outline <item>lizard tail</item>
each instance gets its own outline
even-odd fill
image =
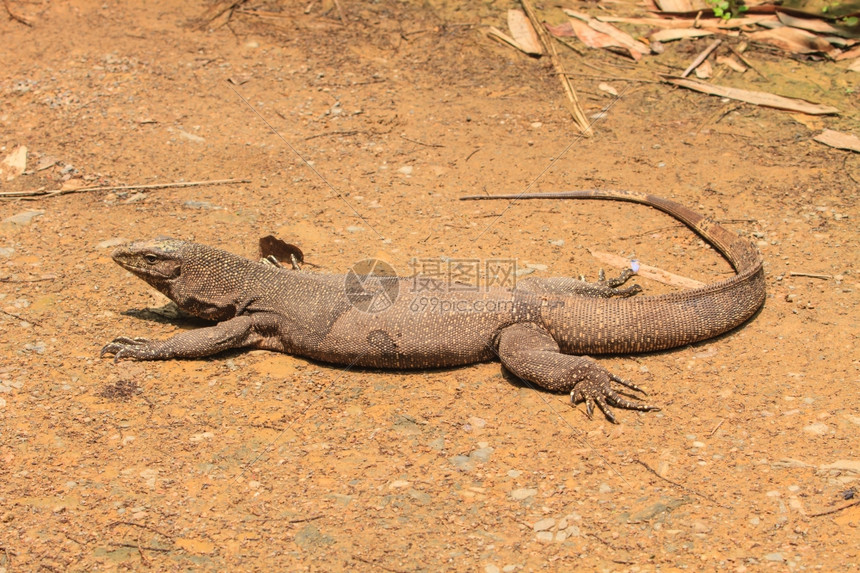
[[[749,242],[704,216],[683,205],[664,198],[639,192],[618,190],[584,190],[578,191],[543,193],[532,193],[516,195],[464,196],[459,200],[478,200],[507,199],[512,201],[511,207],[519,200],[540,199],[595,199],[625,201],[647,205],[665,212],[688,226],[718,250],[732,265],[736,272],[740,273],[752,267],[761,266],[761,258],[755,247]]]
[[[693,289],[663,295],[601,301],[599,310],[592,319],[582,320],[584,316],[591,316],[593,306],[583,301],[573,301],[544,318],[548,325],[555,324],[556,338],[567,352],[588,353],[620,353],[649,351],[675,347],[710,338],[740,325],[755,313],[765,300],[765,286],[761,256],[753,244],[708,218],[674,201],[640,192],[609,190],[586,190],[552,193],[461,197],[462,200],[506,199],[514,201],[530,199],[596,199],[632,202],[654,207],[684,223],[720,252],[735,269],[736,274],[730,278]],[[582,327],[571,329],[564,326],[574,320]]]

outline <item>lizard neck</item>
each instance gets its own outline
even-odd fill
[[[189,244],[182,256],[181,273],[177,279],[159,289],[184,311],[204,319],[218,321],[227,320],[243,313],[258,297],[279,280],[288,280],[290,273],[221,250],[198,244]]]

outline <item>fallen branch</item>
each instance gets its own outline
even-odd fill
[[[639,78],[619,76],[593,74],[574,72],[568,72],[567,75],[577,77],[583,77],[591,79],[595,79],[609,81],[624,81],[629,82],[652,83],[663,83],[658,80]]]
[[[210,185],[238,184],[243,183],[251,183],[250,179],[227,179],[225,180],[213,180],[156,184],[117,186],[88,187],[73,189],[62,189],[53,191],[41,190],[20,191],[4,192],[0,193],[0,198],[24,198],[39,197],[46,198],[60,195],[93,191],[121,191],[192,187]]]
[[[681,75],[680,78],[685,78],[703,62],[722,42],[722,39],[717,39],[709,45],[706,49],[702,51]]]
[[[832,279],[832,275],[825,274],[821,274],[802,272],[795,272],[793,271],[789,273],[789,276],[796,277],[800,277],[815,278],[827,280]]]
[[[147,546],[140,546],[139,544],[123,543],[118,543],[114,542],[110,544],[117,547],[137,548],[139,550],[144,550],[156,552],[167,552],[171,551],[170,549],[162,548]]]
[[[698,288],[705,285],[705,283],[668,272],[659,268],[640,264],[635,272],[639,276],[660,282],[665,284],[682,288]],[[622,269],[631,268],[631,261],[623,257],[609,253],[597,251],[590,251],[590,254],[602,262],[611,266]]]
[[[579,103],[578,96],[569,79],[556,49],[555,45],[542,23],[537,17],[530,0],[520,0],[523,8],[538,36],[541,43],[548,54],[561,82],[569,101],[569,108],[575,122],[584,136],[591,136],[593,131]]]
[[[835,513],[856,506],[860,505],[860,500],[858,500],[853,502],[846,505],[842,506],[829,510],[808,514],[809,517],[818,517]]]
[[[725,509],[732,509],[732,507],[723,504],[710,496],[699,492],[677,482],[671,480],[661,475],[647,464],[647,463],[639,459],[634,459],[633,461],[641,465],[657,477],[695,496],[705,499],[718,506]]]
[[[7,311],[0,309],[0,313],[5,315],[27,323],[34,324],[37,326],[43,326],[40,322],[34,319],[30,318],[29,319]]]
[[[754,71],[765,80],[769,82],[769,78],[748,60],[743,54],[743,53],[746,48],[746,43],[742,42],[737,48],[733,47],[729,44],[726,44],[726,47],[748,67]]]
[[[4,7],[9,17],[9,19],[20,23],[28,27],[33,27],[33,24],[24,18],[12,12],[11,8],[9,6],[8,0],[3,0]]]
[[[424,146],[436,148],[441,148],[445,146],[441,144],[431,143],[426,143],[418,140],[412,139],[401,133],[401,138],[407,141]]]
[[[687,78],[664,76],[666,82],[677,86],[712,95],[736,100],[761,106],[815,115],[829,115],[841,113],[835,107],[809,102],[805,100],[785,97],[765,92],[753,91],[721,86]]]
[[[860,139],[856,136],[827,129],[813,138],[816,141],[828,146],[840,149],[848,150],[860,153]]]
[[[334,0],[334,3],[336,7],[339,17],[340,20],[343,26],[347,26],[348,25],[346,17],[339,0]]]
[[[112,528],[118,525],[126,525],[140,528],[149,530],[154,532],[168,539],[172,542],[174,541],[172,536],[162,532],[156,528],[150,525],[127,521],[118,521],[120,520],[111,522],[107,526],[108,528]]]

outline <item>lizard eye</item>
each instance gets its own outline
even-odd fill
[[[157,263],[158,257],[152,254],[147,254],[142,258],[149,264],[153,264]]]

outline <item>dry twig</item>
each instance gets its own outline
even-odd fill
[[[686,70],[682,73],[680,77],[685,78],[703,62],[722,42],[722,39],[718,39],[713,42],[704,50],[699,54]]]
[[[828,515],[856,506],[860,505],[860,499],[853,502],[830,510],[808,514],[809,517],[818,517]]]
[[[169,535],[164,533],[156,528],[148,525],[134,522],[117,520],[112,522],[107,525],[108,528],[112,528],[118,525],[125,525],[132,526],[149,530],[154,532],[172,541],[173,541],[173,537]]]
[[[347,26],[347,21],[346,17],[339,0],[334,0],[334,3],[336,7],[339,17],[343,26]]]
[[[43,326],[40,322],[30,318],[30,319],[22,317],[13,313],[0,309],[0,313],[18,320],[29,323],[34,324],[38,326]]]
[[[445,146],[441,144],[431,143],[426,143],[418,140],[412,139],[401,133],[401,138],[407,141],[424,146],[428,147],[441,148]]]
[[[569,101],[569,108],[576,124],[585,136],[591,136],[593,131],[581,107],[575,90],[567,74],[552,40],[536,14],[530,0],[520,0],[524,10],[537,34],[541,43],[548,54],[561,82]]]
[[[656,471],[643,461],[638,459],[634,459],[635,462],[641,465],[657,477],[695,496],[705,499],[724,509],[732,509],[732,508],[723,504],[709,496],[698,492],[681,484],[668,479],[662,476]]]
[[[4,7],[9,17],[9,19],[15,21],[32,28],[33,24],[26,19],[20,16],[13,13],[9,5],[8,0],[3,0]]]
[[[180,188],[210,185],[237,184],[242,183],[251,183],[250,179],[228,179],[224,180],[213,180],[156,184],[120,186],[86,187],[82,188],[50,191],[44,190],[15,191],[0,193],[0,199],[31,198],[47,198],[67,194],[94,191],[119,191],[142,190],[169,188]]]

